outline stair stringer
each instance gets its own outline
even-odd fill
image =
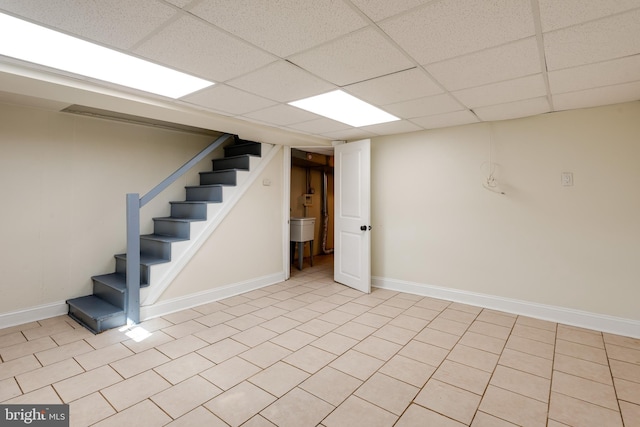
[[[148,306],[157,302],[160,297],[222,222],[275,156],[280,151],[281,146],[262,143],[263,153],[261,157],[252,157],[249,171],[238,171],[238,181],[236,187],[223,187],[223,203],[212,203],[207,205],[207,220],[190,222],[190,240],[172,243],[171,250],[171,261],[166,263],[151,266],[149,286],[140,290],[141,306]]]

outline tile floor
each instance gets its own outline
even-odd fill
[[[640,340],[607,334],[456,303],[378,289],[367,295],[333,282],[331,257],[316,257],[316,266],[292,271],[292,278],[286,282],[147,321],[131,332],[114,330],[94,336],[65,316],[0,330],[0,403],[70,403],[71,426],[296,426],[401,426],[470,426],[474,427],[531,426],[640,426]]]

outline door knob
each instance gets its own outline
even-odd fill
[[[371,226],[362,225],[360,228],[361,231],[371,230]]]

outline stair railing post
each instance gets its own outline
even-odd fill
[[[135,193],[130,193],[126,195],[126,221],[127,235],[126,278],[127,296],[125,304],[125,312],[128,324],[138,324],[140,321],[140,201],[139,194]]]

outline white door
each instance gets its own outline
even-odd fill
[[[334,280],[366,293],[371,293],[370,248],[371,244],[370,197],[370,139],[335,146],[334,156],[335,166],[334,172],[335,182],[334,204],[335,210],[335,223]]]

